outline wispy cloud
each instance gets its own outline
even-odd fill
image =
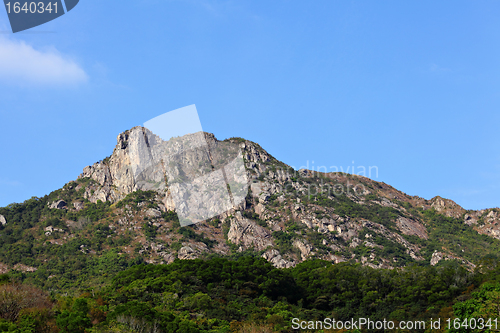
[[[454,196],[461,196],[465,197],[472,196],[476,196],[480,194],[485,192],[485,190],[483,189],[481,190],[469,188],[456,188],[458,189],[454,189],[447,191],[449,195]]]
[[[440,66],[434,63],[432,63],[430,67],[430,71],[433,72],[451,72],[451,69],[443,67]]]
[[[46,51],[37,50],[23,41],[16,41],[5,38],[0,38],[0,81],[5,83],[26,85],[61,86],[73,85],[83,83],[88,80],[88,76],[84,70],[74,61],[69,57],[53,49]]]
[[[22,183],[18,181],[14,180],[7,179],[3,178],[0,178],[0,184],[2,185],[15,187],[23,185],[22,184]]]

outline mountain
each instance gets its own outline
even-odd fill
[[[30,280],[46,289],[55,291],[78,286],[91,288],[101,285],[118,272],[138,263],[172,263],[176,258],[185,259],[223,257],[236,258],[246,255],[263,257],[278,268],[292,267],[308,259],[323,259],[334,263],[353,262],[374,268],[393,268],[411,265],[432,266],[454,261],[470,270],[490,259],[497,260],[500,252],[500,210],[496,208],[480,210],[466,210],[452,201],[438,196],[428,200],[415,196],[410,196],[386,184],[361,176],[342,173],[325,173],[313,170],[296,170],[274,158],[256,143],[240,138],[218,141],[213,134],[203,133],[216,161],[227,144],[239,147],[243,155],[246,173],[249,182],[248,195],[232,209],[204,222],[182,227],[174,211],[175,205],[168,187],[156,187],[133,176],[131,170],[144,159],[140,152],[150,143],[145,128],[136,127],[118,135],[117,144],[111,156],[84,168],[80,176],[63,187],[41,198],[34,197],[24,202],[0,208],[0,272]],[[195,152],[182,157],[188,165],[198,165],[200,156]],[[149,168],[142,172],[150,178],[159,178],[158,170]]]

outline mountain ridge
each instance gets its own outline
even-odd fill
[[[111,156],[86,167],[76,180],[42,198],[31,199],[23,203],[0,208],[0,237],[7,237],[0,260],[0,272],[13,271],[33,272],[44,270],[51,276],[60,274],[45,266],[54,256],[46,248],[60,247],[51,251],[63,251],[73,257],[73,248],[84,256],[100,260],[111,250],[121,256],[149,263],[169,263],[176,259],[190,259],[214,256],[237,256],[244,253],[261,256],[279,268],[291,267],[302,261],[314,258],[327,260],[335,263],[350,261],[375,268],[394,268],[412,264],[435,265],[453,259],[471,271],[486,257],[500,254],[500,212],[498,208],[467,211],[451,200],[437,196],[429,200],[405,194],[389,185],[363,176],[341,173],[325,173],[306,169],[295,170],[266,152],[260,145],[241,138],[230,138],[219,142],[212,133],[203,133],[209,145],[216,146],[226,141],[241,148],[250,185],[247,198],[235,208],[205,222],[181,228],[173,212],[175,205],[167,191],[154,191],[135,182],[129,172],[131,160],[140,158],[136,153],[144,143],[144,127],[135,127],[118,135],[117,144]],[[29,256],[25,258],[19,248],[28,238],[31,242]],[[31,217],[27,218],[17,216],[15,210],[21,210]],[[194,164],[197,156],[185,155]]]

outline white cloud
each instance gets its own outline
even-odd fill
[[[0,184],[8,186],[17,186],[15,187],[22,185],[22,183],[18,181],[14,180],[12,180],[4,178],[0,178]]]
[[[451,69],[444,67],[442,67],[434,63],[432,63],[430,67],[430,71],[433,72],[451,72]]]
[[[4,38],[0,38],[0,80],[5,83],[13,84],[44,85],[72,85],[88,81],[88,76],[84,70],[75,62],[67,56],[61,54],[56,50],[43,51],[37,50],[23,41],[15,41]]]

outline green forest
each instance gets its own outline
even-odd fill
[[[354,318],[386,319],[394,321],[419,320],[427,323],[426,329],[412,331],[430,331],[429,322],[440,318],[443,324],[448,319],[462,322],[468,318],[498,318],[500,305],[500,267],[495,267],[492,262],[484,262],[477,271],[471,272],[451,261],[436,267],[415,265],[391,270],[371,268],[357,264],[344,263],[336,264],[321,260],[310,260],[288,269],[277,269],[261,257],[243,256],[235,260],[216,258],[205,260],[177,260],[167,265],[138,264],[118,273],[115,277],[99,288],[83,290],[72,296],[62,294],[48,293],[8,275],[0,275],[0,332],[65,332],[69,333],[100,332],[170,332],[174,333],[229,332],[293,332],[292,321],[294,317],[306,321],[320,321],[327,317],[343,320]],[[470,330],[447,328],[443,326],[441,332],[465,332]],[[494,326],[481,332],[496,331]],[[325,332],[334,332],[334,330],[317,330]]]
[[[125,332],[201,333],[230,332],[238,333],[305,332],[348,332],[385,331],[381,329],[296,329],[295,322],[318,323],[327,318],[343,321],[365,318],[375,321],[389,320],[395,322],[418,321],[425,325],[418,329],[394,329],[400,332],[497,332],[496,321],[500,316],[500,269],[497,265],[500,241],[478,233],[459,218],[441,215],[435,211],[402,203],[407,212],[371,203],[359,204],[345,196],[301,198],[302,203],[315,205],[314,214],[320,219],[325,213],[320,207],[333,208],[340,216],[371,220],[385,226],[389,230],[397,231],[394,221],[399,216],[415,217],[425,222],[429,234],[428,240],[405,234],[406,239],[420,246],[425,260],[414,260],[403,245],[376,234],[370,240],[378,246],[370,248],[362,244],[354,248],[347,247],[342,254],[347,258],[353,254],[359,257],[375,254],[381,258],[393,259],[394,269],[371,268],[353,260],[336,264],[313,257],[291,268],[279,269],[261,257],[263,252],[250,249],[239,251],[237,244],[226,243],[231,251],[225,256],[208,252],[196,260],[176,260],[169,264],[147,264],[148,254],[140,252],[144,247],[130,231],[116,233],[113,229],[119,219],[128,214],[141,226],[145,241],[159,243],[159,233],[172,235],[171,242],[164,245],[175,250],[190,242],[204,244],[209,250],[219,244],[194,226],[182,227],[173,211],[162,212],[157,218],[143,215],[144,210],[158,208],[153,191],[135,191],[113,205],[108,202],[90,202],[83,197],[83,187],[92,183],[91,179],[79,179],[42,198],[34,197],[22,203],[0,208],[0,212],[9,222],[0,226],[0,262],[10,266],[23,265],[36,267],[36,271],[30,272],[14,269],[0,277],[0,332],[33,333],[37,332],[86,333]],[[294,253],[293,240],[306,236],[320,254],[331,250],[323,243],[324,235],[306,227],[288,215],[285,230],[271,232],[276,248],[282,253]],[[433,253],[443,248],[451,249],[477,265],[473,270],[458,260],[443,260],[433,267],[428,263]],[[50,209],[48,204],[58,199],[85,204],[81,210]],[[264,227],[268,225],[253,211],[251,201],[242,215]],[[226,220],[212,219],[206,224],[222,231],[227,239],[229,226]],[[357,236],[363,239],[374,232],[363,228]],[[45,234],[48,227],[57,228],[65,232]],[[270,197],[269,207],[278,206],[276,197]],[[429,325],[437,320],[442,324],[438,330]],[[339,244],[346,241],[332,233]],[[478,328],[479,320],[486,324]]]

